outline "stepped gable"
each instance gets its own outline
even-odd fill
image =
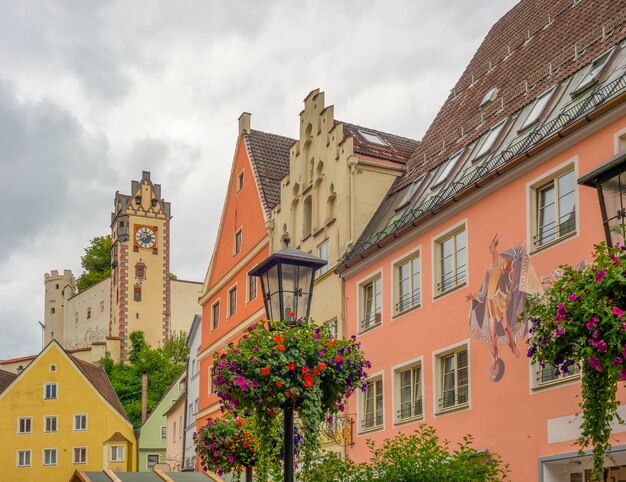
[[[128,418],[109,379],[102,367],[87,362],[74,357],[68,353],[70,357],[76,364],[81,371],[92,384],[99,393],[125,418]]]
[[[3,370],[0,369],[0,394],[12,383],[15,378],[17,378],[17,374]]]
[[[620,41],[624,37],[626,17],[626,0],[583,1],[563,0],[523,0],[493,26],[458,81],[409,161],[407,174],[398,179],[392,188],[392,192],[398,191],[426,172],[440,164],[460,149],[469,145],[493,126],[531,102],[543,92],[589,64],[593,59]],[[480,104],[484,97],[494,86],[498,89],[496,97],[481,109]]]
[[[354,152],[360,154],[404,164],[408,161],[412,153],[417,149],[419,142],[411,139],[360,126],[336,120],[334,125],[343,124],[344,136],[352,136],[353,140]],[[385,143],[385,145],[369,141],[361,134],[362,132],[374,134],[382,139]]]
[[[290,148],[296,140],[287,137],[255,130],[251,130],[243,134],[257,183],[264,209],[269,216],[273,207],[280,203],[280,182],[289,172]]]

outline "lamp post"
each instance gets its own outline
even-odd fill
[[[626,215],[626,153],[620,153],[593,171],[578,179],[578,183],[582,185],[596,188],[598,195],[607,244],[612,247],[617,241],[624,242],[625,230],[624,226]]]
[[[285,247],[278,252],[274,253],[250,271],[250,275],[260,277],[266,313],[269,323],[272,319],[293,322],[300,317],[309,317],[312,295],[316,270],[326,265],[327,261],[294,248],[289,247],[290,238],[284,238]],[[293,405],[286,401],[283,407],[284,415],[284,482],[293,482],[294,452],[293,421]]]

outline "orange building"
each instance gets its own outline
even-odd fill
[[[206,418],[216,416],[220,413],[218,396],[213,393],[211,374],[214,353],[231,341],[236,340],[243,330],[253,322],[265,318],[264,304],[257,278],[248,276],[250,270],[269,255],[269,239],[265,225],[270,221],[271,209],[280,201],[280,181],[289,169],[289,150],[294,139],[250,129],[250,114],[244,112],[239,119],[239,133],[229,182],[213,254],[206,276],[200,301],[202,308],[202,337],[200,358],[200,385],[199,408],[196,418],[198,427],[204,425]]]
[[[412,432],[421,421],[434,425],[442,437],[458,443],[466,433],[473,434],[477,448],[499,453],[510,466],[512,482],[570,482],[587,480],[590,457],[577,455],[580,378],[578,371],[557,375],[552,367],[532,366],[526,356],[527,325],[514,323],[526,297],[541,290],[560,265],[590,260],[593,245],[605,239],[596,191],[577,184],[577,180],[626,149],[626,1],[523,0],[492,27],[408,163],[406,173],[398,178],[356,245],[342,259],[336,271],[344,278],[347,334],[357,336],[372,364],[365,393],[352,397],[347,410],[357,421],[348,455],[359,462],[369,457],[368,438],[379,442],[400,432]],[[626,480],[626,425],[616,423],[613,436],[614,458],[607,461],[607,480]],[[619,400],[626,403],[626,392],[620,387]]]

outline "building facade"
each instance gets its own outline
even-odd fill
[[[393,184],[379,210],[353,248],[342,259],[337,270],[345,280],[347,335],[356,335],[372,364],[365,392],[352,397],[347,410],[357,418],[353,444],[347,454],[358,462],[369,457],[368,438],[379,443],[399,432],[412,432],[422,421],[436,426],[440,436],[457,443],[469,432],[476,448],[498,453],[511,467],[511,481],[571,482],[588,480],[590,457],[577,455],[580,382],[579,368],[563,374],[550,367],[533,366],[526,356],[527,321],[518,321],[527,297],[541,292],[559,273],[560,264],[576,265],[590,258],[594,245],[605,239],[596,191],[578,185],[576,180],[626,149],[626,55],[622,41],[626,36],[626,2],[522,1],[493,26],[408,163],[406,173]],[[626,428],[617,423],[613,433],[614,457],[607,464],[607,480],[626,480]],[[624,404],[626,395],[621,387],[617,395]]]
[[[111,220],[111,276],[78,294],[73,273],[67,269],[61,273],[55,270],[45,274],[44,344],[55,338],[66,348],[85,348],[97,343],[106,343],[106,352],[115,360],[125,360],[130,347],[128,337],[132,331],[143,330],[147,342],[152,346],[160,345],[174,332],[188,332],[192,318],[199,311],[198,300],[201,283],[170,279],[170,231],[171,205],[161,197],[161,185],[152,183],[149,172],[143,171],[141,181],[131,181],[131,193],[127,195],[116,192]]]
[[[5,372],[0,372],[0,409],[3,414],[0,423],[0,439],[4,448],[0,457],[3,480],[20,481],[45,480],[53,482],[68,481],[75,470],[99,470],[136,471],[136,443],[132,425],[129,421],[107,377],[102,368],[72,357],[54,340],[18,375],[9,375]]]
[[[186,396],[185,407],[185,430],[183,438],[184,454],[183,461],[184,459],[183,468],[188,469],[194,469],[196,465],[195,443],[193,437],[196,431],[196,415],[199,411],[200,377],[200,361],[199,357],[201,349],[202,325],[202,317],[196,314],[187,338],[187,346],[189,350],[189,355],[187,361],[186,374],[186,387],[185,392]]]

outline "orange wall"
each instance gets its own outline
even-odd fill
[[[203,314],[201,351],[213,346],[224,346],[235,339],[241,325],[247,325],[259,318],[258,314],[263,308],[260,282],[257,282],[257,298],[247,302],[248,272],[257,264],[269,255],[269,246],[263,211],[245,146],[244,140],[240,137],[223,210],[222,224],[219,231],[214,253],[208,287],[209,291],[223,282],[220,288],[202,306]],[[212,352],[200,362],[200,395],[199,408],[201,412],[219,403],[217,396],[208,394],[208,375],[212,362]],[[228,291],[237,283],[237,311],[232,317],[227,317]],[[220,321],[217,329],[212,331],[212,305],[219,300],[220,304]],[[243,230],[241,251],[233,257],[234,236],[239,227]],[[253,249],[265,242],[266,244],[254,257],[244,264],[237,266]],[[242,169],[244,173],[244,184],[242,190],[237,193],[237,179]],[[204,424],[204,418],[197,421],[198,428]],[[219,416],[220,412],[216,411],[210,416]]]
[[[384,396],[384,430],[361,435],[355,422],[354,446],[348,448],[348,455],[358,461],[368,458],[367,438],[380,442],[400,431],[412,432],[420,422],[404,424],[395,428],[393,423],[392,386],[393,367],[423,356],[424,412],[423,422],[435,425],[440,435],[456,443],[467,432],[474,436],[476,448],[498,452],[510,465],[513,481],[527,482],[537,480],[538,457],[576,451],[573,441],[547,444],[547,419],[576,414],[578,410],[580,382],[537,390],[531,390],[531,373],[525,340],[517,343],[521,355],[518,359],[502,344],[499,353],[507,367],[502,379],[495,383],[489,378],[490,348],[469,337],[469,304],[463,297],[479,290],[491,258],[488,246],[495,233],[503,234],[499,247],[501,251],[527,241],[527,184],[577,155],[577,178],[614,156],[614,133],[626,127],[626,119],[621,119],[517,178],[410,242],[398,242],[396,248],[384,258],[361,268],[346,280],[346,306],[347,336],[357,334],[358,311],[357,302],[358,282],[377,270],[382,270],[383,288],[383,324],[358,336],[372,365],[370,373],[383,372]],[[604,239],[596,191],[590,188],[578,187],[579,222],[577,235],[531,255],[531,261],[539,277],[551,273],[562,263],[577,264],[583,259],[590,260],[593,244]],[[433,389],[434,378],[433,353],[464,340],[469,340],[470,408],[435,417]],[[466,220],[469,277],[467,285],[433,301],[433,239],[462,220]],[[420,246],[422,265],[422,307],[392,319],[391,291],[393,261]],[[356,419],[357,395],[350,399],[348,411]],[[626,443],[626,434],[616,434],[613,445]],[[620,401],[626,401],[626,392],[620,388]]]

